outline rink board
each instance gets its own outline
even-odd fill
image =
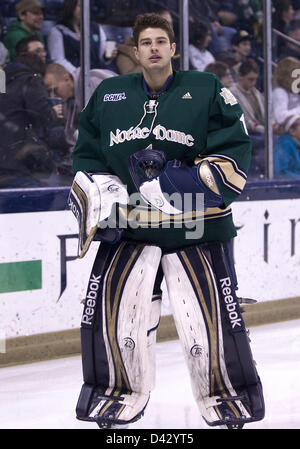
[[[2,277],[0,291],[1,309],[2,313],[1,332],[7,338],[20,337],[79,328],[82,309],[82,304],[92,265],[99,243],[92,243],[90,250],[84,259],[77,259],[77,223],[70,211],[65,209],[65,203],[59,204],[59,197],[55,198],[57,210],[41,210],[33,200],[30,212],[23,211],[24,205],[21,200],[14,202],[17,212],[11,214],[12,204],[9,200],[6,204],[6,213],[0,214],[1,233],[0,238],[0,282]],[[245,196],[243,201],[236,202],[233,206],[235,224],[237,228],[238,236],[235,240],[234,253],[239,284],[239,295],[258,299],[260,303],[298,297],[300,290],[300,198],[286,199],[272,199],[251,201]],[[165,293],[163,304],[163,317],[170,314],[167,295]]]

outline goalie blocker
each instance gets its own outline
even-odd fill
[[[261,383],[255,367],[243,319],[235,292],[231,264],[224,243],[215,242],[192,246],[174,252],[164,253],[156,246],[123,241],[112,245],[101,243],[90,278],[81,325],[83,376],[84,382],[76,409],[78,419],[94,421],[102,428],[131,423],[141,417],[148,402],[155,379],[155,343],[160,314],[160,298],[152,294],[158,269],[162,265],[177,331],[183,347],[195,399],[205,421],[211,426],[225,425],[230,428],[242,427],[245,423],[260,420],[264,417],[264,402]]]
[[[135,153],[129,157],[129,171],[137,189],[148,203],[166,214],[174,215],[193,210],[205,210],[210,207],[222,207],[223,201],[223,197],[219,186],[218,175],[214,167],[206,159],[195,165],[191,166],[177,160],[171,160],[166,162],[165,155],[163,151],[146,148]],[[179,207],[173,207],[174,198]]]

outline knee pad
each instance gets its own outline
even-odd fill
[[[96,421],[100,427],[108,427],[112,424],[126,424],[139,418],[147,404],[155,379],[155,350],[156,332],[160,317],[160,298],[151,296],[161,257],[161,251],[159,247],[126,242],[113,245],[101,243],[94,264],[88,286],[81,326],[82,361],[84,382],[78,402],[76,410],[78,419]]]
[[[248,422],[260,420],[264,417],[264,403],[261,383],[254,364],[247,334],[236,295],[233,281],[222,243],[216,242],[187,248],[175,253],[163,255],[162,262],[169,296],[179,337],[182,343],[190,375],[194,395],[202,415],[207,424],[212,426],[225,424],[229,427],[241,426]]]

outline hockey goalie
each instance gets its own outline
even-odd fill
[[[100,244],[88,282],[81,324],[83,383],[76,409],[77,418],[97,423],[100,428],[123,427],[142,417],[155,384],[155,346],[161,311],[161,283],[164,278],[179,338],[183,348],[195,400],[202,416],[208,426],[224,426],[233,430],[264,418],[264,402],[261,382],[253,358],[241,310],[232,251],[232,240],[236,235],[231,206],[245,186],[251,155],[251,145],[241,108],[235,98],[214,75],[195,71],[174,71],[170,62],[175,51],[174,34],[167,21],[156,14],[146,14],[138,17],[133,30],[136,56],[142,66],[142,73],[113,77],[101,83],[80,115],[78,140],[73,155],[74,180],[69,197],[69,205],[79,224],[79,257],[84,258],[92,241],[99,240]]]

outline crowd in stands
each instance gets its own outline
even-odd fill
[[[69,185],[72,179],[71,157],[77,136],[77,122],[82,107],[80,49],[80,0],[2,0],[0,6],[0,69],[4,70],[6,78],[6,93],[0,95],[0,188]],[[264,96],[263,13],[261,0],[189,0],[189,62],[191,70],[214,73],[238,100],[243,110],[246,124],[253,147],[253,156],[249,174],[250,178],[263,178],[265,170],[265,138],[266,130]],[[272,0],[272,40],[273,86],[273,128],[275,177],[300,177],[300,0]],[[91,93],[107,77],[140,72],[141,68],[135,57],[132,33],[132,27],[137,14],[145,12],[155,12],[160,14],[172,24],[177,38],[177,50],[173,58],[174,70],[180,69],[179,30],[179,0],[91,0],[90,51],[90,66]]]

